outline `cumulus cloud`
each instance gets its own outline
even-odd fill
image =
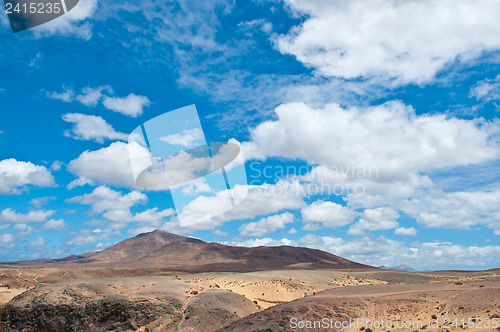
[[[415,242],[408,246],[403,242],[396,241],[383,237],[375,238],[365,237],[349,241],[338,237],[330,236],[318,236],[310,234],[301,238],[298,242],[299,245],[318,249],[328,251],[334,254],[351,260],[375,266],[393,266],[404,264],[419,269],[432,269],[457,266],[486,266],[489,264],[495,264],[498,260],[497,258],[500,253],[500,246],[467,246],[455,244],[448,242]]]
[[[92,25],[89,20],[93,15],[98,6],[98,0],[80,0],[78,4],[71,10],[64,15],[54,20],[31,29],[35,35],[35,36],[40,37],[55,35],[75,36],[87,40],[91,38],[92,34]]]
[[[417,230],[414,228],[413,227],[409,228],[400,227],[395,230],[394,234],[398,235],[411,236],[416,236],[417,234]]]
[[[365,235],[365,231],[371,231],[392,229],[400,226],[396,220],[400,215],[394,210],[388,207],[379,207],[374,209],[364,209],[362,218],[359,221],[350,227],[347,233],[351,235]]]
[[[75,123],[71,131],[65,131],[65,136],[71,137],[82,140],[93,140],[102,144],[106,139],[115,140],[127,140],[128,135],[115,131],[112,126],[105,121],[102,117],[98,116],[73,113],[62,115],[63,120],[70,123]]]
[[[84,87],[79,94],[75,93],[73,89],[63,86],[64,92],[52,92],[46,91],[46,95],[48,98],[60,100],[66,102],[72,102],[76,101],[88,107],[94,107],[101,103],[107,109],[132,117],[137,117],[143,113],[143,109],[151,104],[150,100],[145,96],[138,95],[131,93],[125,97],[119,97],[114,95],[113,89],[109,86],[100,86],[95,88],[91,87]]]
[[[67,225],[63,219],[50,219],[52,220],[48,220],[43,226],[42,229],[45,230],[60,230],[66,227]]]
[[[43,197],[34,198],[28,203],[36,208],[40,208],[45,205],[49,203],[51,201],[56,199],[56,197],[50,196],[47,196]]]
[[[119,235],[119,231],[108,229],[100,229],[98,228],[93,230],[87,230],[87,229],[75,232],[73,232],[72,236],[64,243],[67,245],[74,246],[78,246],[85,245],[96,242],[96,241],[109,240],[111,237]]]
[[[313,223],[318,222],[322,223],[324,227],[335,228],[340,227],[348,224],[352,222],[356,215],[356,213],[350,209],[343,206],[333,202],[319,200],[311,204],[301,210],[302,218],[305,223]]]
[[[27,249],[31,250],[36,252],[43,251],[46,249],[47,240],[44,238],[40,236],[38,239],[31,241],[27,243]]]
[[[63,92],[52,92],[46,91],[46,95],[48,98],[60,100],[64,102],[72,102],[77,101],[84,105],[88,107],[95,107],[102,99],[104,93],[113,95],[113,89],[109,86],[100,86],[95,88],[91,87],[84,87],[78,95],[73,89],[63,85]]]
[[[279,229],[284,229],[286,224],[290,223],[294,221],[294,215],[288,212],[284,212],[286,213],[270,216],[262,219],[256,222],[252,222],[247,224],[243,224],[239,229],[240,235],[245,236],[262,236],[269,233],[272,233]]]
[[[50,92],[46,91],[46,96],[49,98],[59,100],[65,102],[72,102],[74,99],[75,94],[73,90],[67,87],[63,86],[63,88],[64,92]]]
[[[252,219],[258,216],[263,216],[289,209],[293,210],[302,208],[306,205],[303,199],[305,195],[301,185],[296,181],[290,181],[282,180],[275,184],[265,184],[260,186],[244,185],[236,185],[232,191],[235,197],[245,197],[240,204],[233,208],[228,198],[229,190],[222,191],[213,196],[200,196],[193,200],[185,206],[181,213],[186,213],[186,215],[199,216],[198,220],[204,220],[206,215],[217,215],[206,222],[200,222],[187,227],[191,229],[213,229],[227,221],[236,220]],[[213,211],[226,211],[223,215],[218,215]]]
[[[103,94],[103,91],[105,91],[112,94],[113,92],[111,87],[107,86],[101,86],[96,88],[88,87],[84,87],[81,94],[75,96],[75,99],[84,105],[88,107],[95,107],[102,98]]]
[[[68,199],[68,202],[73,203],[78,203],[92,206],[92,213],[98,214],[110,210],[127,210],[137,204],[147,202],[147,196],[144,194],[137,191],[133,191],[124,195],[120,192],[109,188],[105,186],[99,186],[90,193]]]
[[[142,212],[137,213],[133,216],[131,220],[138,222],[147,223],[151,225],[155,225],[159,226],[164,218],[171,216],[175,213],[174,209],[170,208],[168,209],[160,210],[156,207],[149,209]]]
[[[53,162],[50,167],[50,170],[55,171],[59,171],[61,168],[63,164],[61,161],[57,161],[57,160]]]
[[[166,142],[173,145],[179,145],[188,148],[197,147],[193,145],[195,141],[204,139],[204,134],[202,130],[198,128],[192,129],[184,129],[181,133],[173,134],[168,136],[160,137],[159,140]]]
[[[104,96],[103,103],[104,107],[113,111],[118,112],[131,117],[136,117],[142,114],[143,108],[149,106],[150,102],[148,98],[144,96],[136,95],[132,93],[125,97],[122,98],[118,97],[114,97]]]
[[[30,211],[26,214],[18,213],[14,210],[10,208],[8,208],[1,211],[0,216],[0,221],[6,222],[19,223],[27,223],[34,222],[38,223],[46,221],[46,220],[57,211],[51,210],[38,210]]]
[[[327,105],[323,108],[314,109],[303,103],[284,104],[275,109],[278,120],[264,122],[251,131],[252,140],[244,145],[246,158],[264,158],[268,156],[277,156],[307,160],[312,164],[318,163],[330,166],[345,166],[339,168],[346,169],[356,167],[362,170],[377,167],[379,177],[407,178],[407,173],[431,170],[438,168],[479,163],[493,159],[499,155],[497,143],[490,141],[491,132],[488,123],[479,123],[477,121],[448,118],[444,115],[416,115],[414,109],[399,102],[389,102],[379,106],[346,109],[334,104]]]
[[[347,78],[366,77],[374,77],[385,80],[395,78],[400,83],[421,83],[431,80],[446,64],[458,59],[464,61],[480,55],[482,51],[500,49],[500,37],[496,32],[500,27],[496,14],[500,9],[500,3],[494,0],[475,0],[458,2],[451,0],[432,1],[360,0],[346,2],[330,1],[287,0],[286,3],[296,12],[307,17],[305,21],[285,35],[277,36],[276,41],[277,46],[281,52],[294,55],[300,61],[313,68],[322,75]]]
[[[378,106],[346,109],[334,104],[314,109],[303,103],[291,103],[282,105],[276,108],[277,120],[263,122],[251,131],[251,141],[242,144],[243,152],[247,159],[264,159],[268,157],[280,157],[305,160],[314,165],[318,164],[336,172],[322,172],[329,177],[331,182],[338,181],[346,186],[349,203],[367,207],[381,206],[415,195],[416,189],[432,187],[433,183],[425,173],[434,170],[450,167],[479,164],[497,159],[499,155],[499,148],[496,136],[500,129],[497,122],[486,122],[482,120],[466,120],[448,117],[444,115],[416,115],[412,108],[399,102],[388,102]]]
[[[414,242],[410,245],[400,241],[392,240],[382,236],[377,238],[365,237],[348,240],[333,235],[323,236],[308,234],[297,240],[267,238],[258,238],[241,241],[231,241],[226,244],[241,246],[267,246],[286,245],[306,247],[327,251],[333,254],[353,261],[375,266],[394,266],[403,264],[422,270],[442,268],[450,268],[464,266],[468,266],[476,268],[497,263],[500,252],[500,246],[467,246],[446,242]]]
[[[406,201],[402,209],[410,216],[416,219],[419,224],[428,228],[444,228],[469,229],[475,225],[485,225],[493,229],[500,229],[500,213],[497,207],[500,206],[500,190],[490,191],[466,192],[462,191],[446,193],[437,190],[424,193]]]
[[[29,185],[44,187],[49,187],[54,186],[55,182],[51,172],[43,166],[39,166],[29,162],[18,161],[15,159],[11,158],[0,161],[0,194],[18,194]]]
[[[189,181],[186,185],[181,186],[181,193],[187,196],[196,196],[200,194],[201,193],[207,192],[208,193],[212,191],[212,190],[207,182],[205,178],[202,177],[200,178]]]
[[[228,245],[239,246],[249,247],[268,246],[273,246],[292,245],[292,241],[286,238],[283,238],[279,240],[277,240],[269,238],[264,238],[260,239],[251,239],[243,241],[233,241],[225,243]]]
[[[14,235],[15,234],[7,233],[4,233],[0,234],[0,247],[10,247],[14,246],[14,242],[16,239]]]
[[[136,188],[135,182],[131,166],[129,152],[126,143],[120,142],[113,142],[110,146],[94,151],[85,151],[77,158],[72,161],[68,164],[68,170],[73,174],[79,177],[80,180],[72,183],[71,187],[81,184],[89,183],[104,184],[132,188]]]
[[[494,79],[485,79],[475,84],[471,89],[469,93],[469,97],[474,97],[478,100],[488,102],[494,100],[500,100],[500,74]]]
[[[157,228],[161,227],[165,218],[174,215],[174,210],[170,208],[168,209],[160,210],[156,207],[148,209],[144,211],[133,214],[130,209],[134,206],[141,204],[146,203],[148,199],[146,195],[137,191],[133,191],[126,194],[116,191],[105,186],[101,186],[96,188],[90,193],[68,199],[69,203],[78,203],[91,206],[91,214],[101,214],[104,219],[109,222],[108,228],[113,229],[120,229],[126,227],[129,222],[138,222],[144,224],[142,227]]]

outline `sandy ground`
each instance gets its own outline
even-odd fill
[[[421,321],[429,330],[432,318],[439,319],[441,327],[447,318],[452,323],[457,318],[460,325],[469,320],[500,319],[500,270],[472,272],[446,271],[432,272],[407,272],[380,270],[286,270],[251,272],[247,273],[215,272],[193,274],[127,269],[76,269],[68,270],[47,268],[43,269],[11,267],[0,269],[0,302],[6,302],[25,291],[39,286],[64,284],[64,280],[82,280],[87,277],[86,285],[95,280],[100,285],[107,279],[105,286],[114,294],[132,298],[146,291],[152,295],[160,284],[174,291],[181,291],[185,302],[184,308],[178,309],[186,316],[207,318],[182,321],[178,330],[186,331],[201,328],[205,331],[211,331],[210,324],[210,303],[216,303],[217,310],[232,313],[229,307],[223,306],[227,298],[238,304],[239,298],[251,304],[257,304],[256,309],[261,311],[233,323],[227,331],[239,331],[238,322],[243,322],[246,331],[275,330],[265,323],[280,322],[276,330],[285,330],[289,312],[295,312],[304,319],[318,318],[320,314],[332,318],[361,317],[375,321],[382,319],[394,321]],[[140,331],[161,331],[171,323],[160,316],[155,322],[142,327]],[[254,311],[246,303],[229,321],[248,315]],[[450,325],[443,329],[433,329],[439,331],[462,329],[458,326]],[[134,277],[146,272],[151,275],[138,277]],[[258,324],[251,320],[253,316],[257,317]],[[346,331],[360,330],[356,329],[340,329]],[[485,328],[486,323],[481,330],[494,330]],[[250,329],[253,323],[257,329]],[[421,328],[406,329],[414,331]]]
[[[17,288],[11,289],[7,287],[0,287],[0,303],[5,303],[9,301],[16,296],[28,290],[27,288]]]
[[[242,319],[232,324],[222,331],[260,331],[264,330],[277,331],[358,331],[370,328],[374,331],[400,330],[405,331],[427,330],[442,331],[474,330],[493,331],[500,327],[500,275],[491,272],[479,273],[429,273],[425,275],[414,273],[383,272],[375,274],[379,277],[384,276],[389,283],[385,285],[370,285],[341,287],[324,291],[298,300],[275,306]],[[327,320],[329,329],[321,328],[323,318]],[[407,283],[402,283],[400,279],[406,279]],[[337,325],[346,322],[344,327]],[[357,324],[349,325],[353,320]]]
[[[378,284],[385,284],[389,281],[372,277],[370,273],[332,270],[281,270],[277,271],[265,271],[245,273],[221,272],[215,272],[191,274],[184,274],[172,272],[164,273],[152,271],[147,274],[154,275],[168,274],[173,280],[188,284],[198,289],[204,289],[217,288],[229,290],[256,302],[262,308],[267,308],[274,305],[306,296],[320,291],[337,287]],[[96,268],[74,269],[45,268],[39,269],[30,268],[8,268],[0,269],[0,303],[5,303],[17,295],[29,289],[36,287],[66,280],[103,277],[139,276],[145,271],[130,269],[100,269]]]
[[[278,304],[287,302],[310,295],[328,289],[351,286],[381,284],[387,284],[387,281],[371,278],[365,273],[357,272],[325,271],[289,270],[280,271],[269,271],[245,273],[207,273],[179,276],[179,280],[204,288],[219,288],[229,290],[245,297],[253,301],[262,308],[265,309]]]

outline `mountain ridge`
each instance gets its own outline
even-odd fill
[[[47,259],[43,260],[12,262],[15,264],[1,263],[6,265],[29,266],[78,267],[100,267],[158,269],[164,271],[203,272],[245,272],[274,269],[365,269],[374,267],[350,261],[321,250],[303,247],[281,246],[240,247],[211,242],[205,242],[199,239],[179,235],[159,230],[138,234],[137,236],[124,240],[99,252],[86,253],[53,260]]]

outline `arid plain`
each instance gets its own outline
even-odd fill
[[[419,330],[449,331],[467,329],[495,330],[500,322],[500,269],[484,271],[458,271],[412,272],[379,269],[352,262],[324,252],[307,248],[277,247],[241,248],[209,243],[156,230],[122,242],[101,252],[73,256],[60,260],[44,260],[4,264],[0,269],[0,331],[295,331],[300,331]]]

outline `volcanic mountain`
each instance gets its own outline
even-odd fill
[[[372,267],[351,261],[320,250],[301,247],[282,246],[268,247],[241,247],[229,246],[217,243],[207,243],[194,238],[177,235],[159,230],[147,233],[142,233],[99,252],[70,256],[62,259],[52,260],[39,260],[35,262],[17,262],[17,265],[45,265],[61,267],[104,267],[169,270],[174,271],[197,272],[213,272],[220,271],[243,272],[282,269],[364,269]]]

